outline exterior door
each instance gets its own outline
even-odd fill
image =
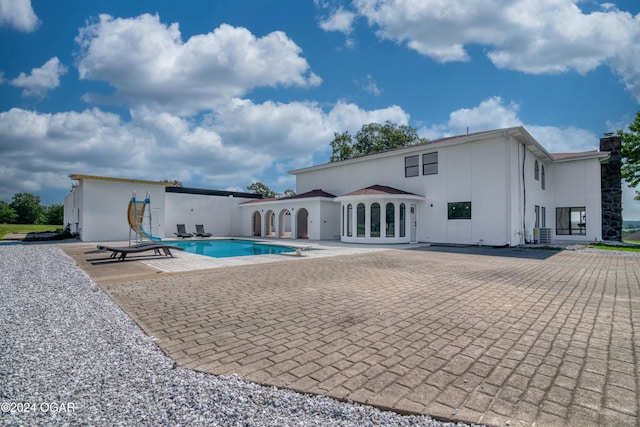
[[[417,219],[416,210],[417,208],[415,204],[411,204],[410,207],[410,242],[417,242]]]

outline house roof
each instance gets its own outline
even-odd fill
[[[595,150],[593,151],[582,152],[568,153],[553,153],[552,156],[555,161],[561,161],[582,160],[590,158],[599,159],[604,160],[609,158],[610,153],[606,151],[599,151]]]
[[[392,187],[381,185],[373,185],[368,187],[357,190],[351,192],[335,198],[334,200],[339,202],[356,199],[356,200],[387,199],[411,199],[424,200],[424,197],[419,195]]]
[[[251,200],[241,203],[241,205],[257,203],[270,202],[282,200],[279,198],[264,198],[262,199],[255,199]]]
[[[408,192],[402,190],[387,186],[379,185],[375,185],[368,187],[351,192],[346,194],[340,197],[348,196],[369,195],[408,195],[417,196],[416,194]]]
[[[252,200],[242,203],[244,204],[279,201],[283,201],[295,199],[313,198],[318,197],[331,198],[335,198],[336,196],[320,189],[315,189],[310,191],[292,196],[287,197],[271,198],[262,199],[256,200]]]
[[[314,190],[288,197],[283,197],[283,199],[296,199],[305,198],[320,197],[335,198],[336,196],[330,193],[326,192],[321,189],[314,189]]]
[[[166,187],[165,191],[168,193],[193,194],[199,195],[222,196],[229,196],[245,198],[256,199],[261,199],[262,195],[254,193],[242,192],[219,190],[204,189],[185,187]]]

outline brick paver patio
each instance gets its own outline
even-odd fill
[[[215,374],[237,374],[251,381],[375,405],[403,412],[428,414],[438,418],[495,425],[577,426],[600,425],[638,425],[640,367],[640,258],[562,251],[542,260],[405,250],[394,250],[340,257],[293,260],[275,263],[214,269],[183,274],[163,274],[139,280],[101,283],[102,287],[133,317],[167,354],[183,366]]]

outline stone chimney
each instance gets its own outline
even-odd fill
[[[610,157],[608,163],[601,165],[601,182],[602,240],[622,241],[622,227],[623,223],[622,214],[621,149],[622,142],[621,137],[608,132],[600,141],[600,152],[610,152]]]

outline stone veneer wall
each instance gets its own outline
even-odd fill
[[[621,150],[621,137],[614,135],[607,135],[600,139],[600,151],[606,151],[611,153],[609,163],[601,165],[601,193],[602,215],[602,240],[622,241],[622,227],[623,223],[622,214]]]

